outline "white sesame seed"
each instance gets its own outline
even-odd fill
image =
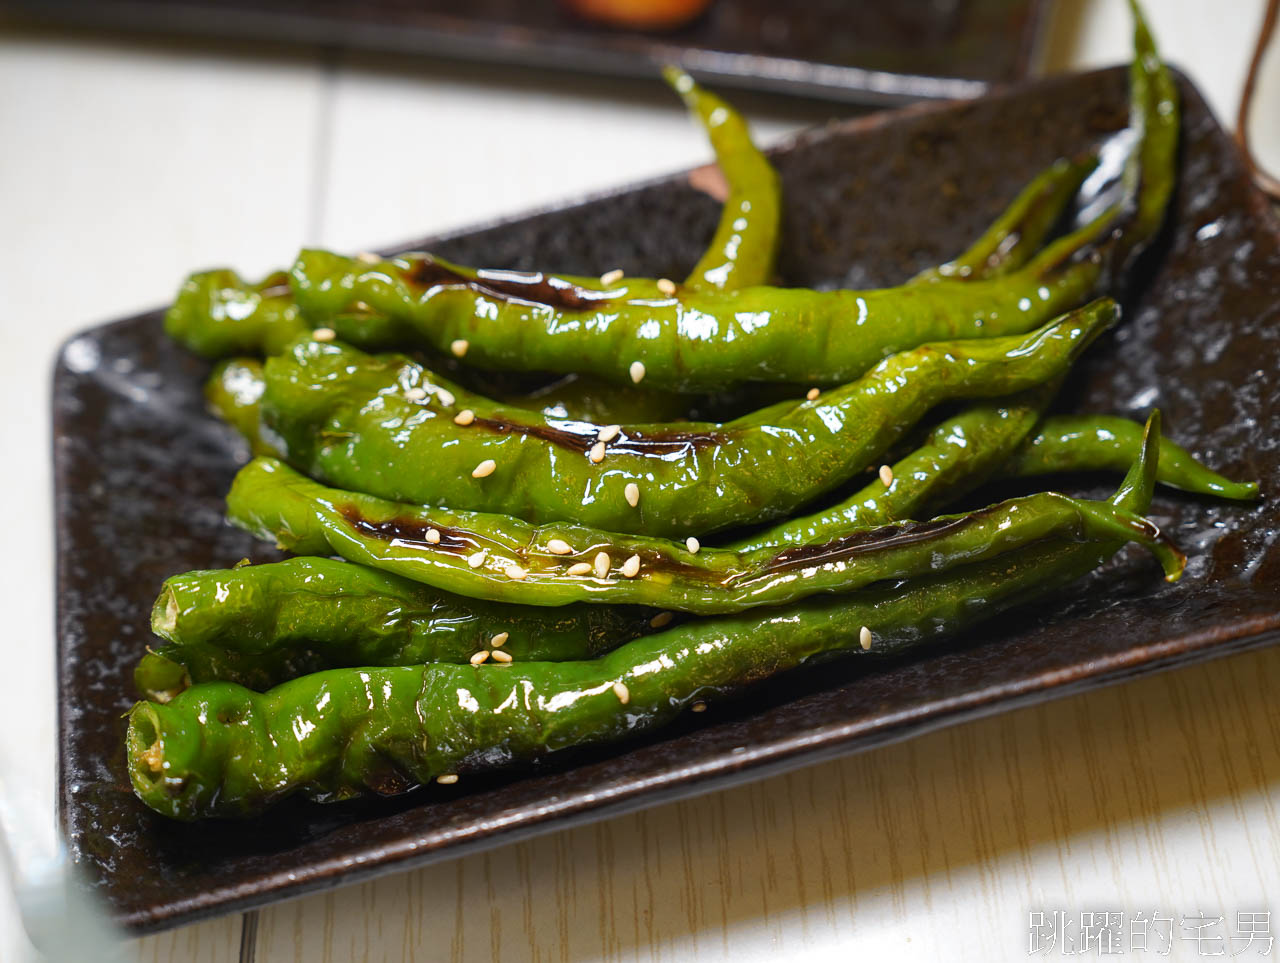
[[[675,295],[676,285],[671,280],[664,278],[657,279],[656,285],[659,292],[667,296]]]
[[[425,535],[425,540],[431,544],[439,544],[441,540],[441,534],[437,529],[429,528]]]
[[[699,541],[696,537],[690,536],[685,540],[686,547],[689,552],[696,554],[699,550],[701,546]]]
[[[445,406],[451,406],[455,403],[456,399],[453,393],[443,388],[436,388],[436,395],[441,404]]]
[[[607,443],[613,441],[619,434],[621,430],[621,425],[609,425],[600,429],[597,435],[598,441]]]
[[[893,483],[894,477],[893,472],[890,466],[886,464],[879,467],[879,478],[883,485],[887,487]]]
[[[573,553],[572,547],[565,540],[554,538],[547,543],[547,549],[552,553],[558,555],[565,555]]]
[[[353,305],[354,310],[365,313],[371,313],[373,309],[368,303],[362,300],[357,300]]]
[[[589,460],[593,463],[599,463],[605,458],[606,444],[602,441],[598,441],[592,447],[589,452]]]
[[[665,626],[673,620],[674,616],[672,612],[661,612],[653,617],[649,623],[652,628],[660,628]]]
[[[645,376],[645,366],[642,361],[637,360],[632,362],[629,368],[629,373],[632,381],[637,384],[641,382]]]
[[[381,259],[378,255],[371,252],[361,252],[356,255],[356,260],[360,262],[369,264],[378,263]]]
[[[454,423],[460,426],[468,426],[473,423],[475,416],[474,410],[469,409],[462,409],[454,418]]]
[[[314,340],[322,342],[332,342],[336,337],[336,332],[331,327],[321,327],[313,330],[312,335]]]
[[[806,394],[806,400],[816,400],[820,395],[820,389],[816,387],[812,387]]]
[[[641,566],[641,561],[639,555],[633,555],[624,562],[620,569],[621,573],[624,577],[631,578],[635,577],[639,573]]]
[[[611,286],[623,279],[624,273],[623,269],[618,268],[609,271],[600,276],[600,281],[603,286]]]
[[[468,566],[474,569],[480,567],[484,562],[486,555],[486,550],[481,550],[467,557],[467,562]]]
[[[509,638],[509,633],[504,631],[493,636],[490,641],[491,648],[499,648],[507,642]]]
[[[592,570],[592,564],[585,562],[580,562],[572,565],[566,570],[566,574],[570,576],[579,576],[589,574]]]
[[[489,657],[490,653],[485,650],[480,650],[472,655],[469,660],[471,665],[478,665],[486,661]]]
[[[496,462],[491,459],[486,459],[477,465],[472,472],[472,477],[477,478],[483,478],[492,474],[496,469]]]
[[[862,626],[859,635],[859,639],[860,645],[863,650],[869,650],[872,645],[873,638],[871,630],[866,626]]]
[[[508,663],[512,662],[513,658],[511,654],[503,650],[496,650],[492,652],[492,656],[495,662],[504,663]]]
[[[457,783],[459,779],[458,774],[442,774],[436,778],[437,783],[444,785],[449,785]]]
[[[510,564],[504,570],[504,574],[509,578],[513,580],[524,580],[527,576],[527,570],[518,565]]]
[[[405,390],[405,398],[412,401],[422,401],[427,397],[427,393],[425,389],[419,386],[415,386]]]
[[[605,552],[601,551],[594,557],[593,567],[594,573],[597,578],[605,578],[609,571],[611,563],[610,556]]]
[[[462,339],[456,339],[451,342],[450,347],[450,351],[455,357],[460,358],[465,356],[469,348],[469,341]]]
[[[697,713],[704,712],[707,708],[707,704],[702,701],[695,701],[691,707],[691,711]]]
[[[628,687],[623,682],[619,681],[613,684],[612,689],[621,704],[626,705],[630,699],[630,695]]]
[[[638,485],[633,482],[629,482],[624,489],[624,496],[631,507],[635,508],[638,504],[640,496],[640,491]]]

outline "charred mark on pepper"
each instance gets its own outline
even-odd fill
[[[348,504],[336,507],[339,513],[359,534],[381,540],[416,544],[433,551],[471,552],[476,543],[471,533],[458,529],[450,528],[434,522],[402,516],[380,521],[375,521],[365,517],[357,507]],[[430,529],[440,534],[439,542],[428,541],[427,533]]]
[[[541,272],[527,272],[479,270],[474,278],[438,261],[430,254],[410,255],[410,267],[401,274],[405,282],[423,289],[446,286],[463,286],[498,299],[528,302],[566,311],[590,309],[610,300],[618,300],[620,292],[592,290]]]
[[[600,426],[586,422],[563,422],[558,425],[510,421],[477,415],[467,426],[469,430],[486,430],[496,434],[520,434],[539,439],[566,449],[586,454],[597,441]],[[612,455],[663,456],[683,453],[724,443],[724,433],[714,431],[673,429],[668,431],[650,433],[631,431],[622,434],[608,445],[608,452]]]

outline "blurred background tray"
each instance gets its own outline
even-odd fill
[[[157,32],[315,44],[629,76],[652,76],[655,64],[673,62],[720,84],[872,104],[979,96],[990,87],[1025,79],[1031,72],[1049,0],[821,0],[805,4],[781,4],[771,0],[714,0],[707,11],[686,27],[666,32],[634,32],[593,25],[564,10],[556,0],[482,0],[464,5],[453,0],[83,0],[0,0],[0,8],[15,9],[34,19]]]

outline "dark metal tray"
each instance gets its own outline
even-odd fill
[[[740,700],[613,751],[569,754],[533,771],[464,781],[379,803],[325,806],[296,802],[254,822],[178,825],[150,813],[131,794],[123,768],[123,713],[132,701],[131,668],[146,646],[149,607],[163,578],[180,571],[274,554],[222,520],[222,499],[242,453],[231,433],[202,409],[201,384],[208,367],[169,343],[155,312],[88,331],[66,344],[57,364],[54,395],[58,594],[61,817],[74,855],[122,925],[148,931],[448,857],[827,759],[974,717],[1273,641],[1280,635],[1280,510],[1273,498],[1243,507],[1161,491],[1152,514],[1192,556],[1184,581],[1166,586],[1148,557],[1129,553],[1060,602],[990,624],[973,637],[896,662],[830,664],[760,685]],[[1268,496],[1280,489],[1280,227],[1247,181],[1235,147],[1185,81],[1185,131],[1179,187],[1168,231],[1136,276],[1123,325],[1092,348],[1063,400],[1073,408],[1140,415],[1159,405],[1171,435],[1231,476],[1260,479]],[[812,131],[775,153],[788,199],[781,272],[789,284],[862,286],[895,282],[960,250],[1038,168],[1126,123],[1125,71],[1118,70],[1049,80],[1007,95],[966,104],[912,108]],[[421,243],[463,263],[597,273],[616,266],[657,276],[682,276],[714,228],[718,206],[681,175],[471,232]],[[1067,479],[1071,488],[1101,494],[1114,479]]]
[[[1027,78],[1045,17],[1047,0],[896,0],[892,3],[831,0],[800,5],[779,4],[772,0],[715,0],[707,13],[686,27],[667,33],[640,33],[595,26],[570,15],[554,0],[486,0],[474,4],[449,0],[215,0],[0,0],[32,17],[91,25],[229,38],[326,44],[380,51],[517,63],[534,66],[636,76],[654,76],[656,64],[675,62],[716,83],[876,104],[924,98],[976,97],[989,86]]]

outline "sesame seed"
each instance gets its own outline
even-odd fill
[[[609,571],[611,563],[610,556],[605,552],[601,551],[595,556],[593,566],[594,572],[597,578],[605,578]]]
[[[589,460],[593,463],[599,463],[605,458],[606,444],[602,441],[598,441],[592,447],[589,452]]]
[[[480,650],[472,655],[469,660],[471,665],[478,665],[486,661],[489,657],[490,653],[486,650]]]
[[[561,555],[571,554],[574,550],[565,540],[554,538],[548,541],[547,550],[554,554]]]
[[[600,281],[603,286],[611,286],[624,278],[624,273],[623,269],[618,268],[609,271],[600,276]]]
[[[630,700],[630,695],[628,687],[623,682],[619,681],[613,684],[612,689],[619,701],[625,706]]]
[[[670,623],[674,617],[673,612],[661,612],[653,617],[650,621],[650,626],[655,629],[663,627]]]
[[[866,626],[862,626],[859,635],[859,639],[860,645],[863,650],[869,650],[872,645],[873,638],[871,630]]]
[[[314,340],[321,342],[330,342],[334,340],[336,336],[336,332],[331,327],[321,327],[313,330],[312,334]]]
[[[431,544],[439,544],[441,540],[441,534],[437,529],[429,528],[425,535],[425,540]]]
[[[626,560],[621,567],[620,571],[623,576],[629,578],[633,578],[639,573],[641,566],[641,561],[639,555],[633,555]]]
[[[669,296],[674,295],[677,286],[670,280],[665,278],[657,279],[656,286],[660,293]]]
[[[477,465],[472,472],[472,477],[477,478],[483,478],[492,474],[496,469],[496,462],[491,459],[486,459]]]
[[[456,339],[451,342],[450,347],[450,351],[455,357],[460,358],[465,356],[469,348],[469,341],[462,339]]]
[[[454,418],[454,423],[460,426],[468,426],[473,423],[475,416],[474,410],[469,409],[462,409]]]
[[[524,580],[527,576],[527,570],[518,565],[512,564],[505,567],[504,574],[509,578],[513,580]]]
[[[354,310],[365,313],[371,313],[373,309],[368,303],[362,300],[357,300],[352,306]]]
[[[699,550],[701,546],[699,541],[696,537],[690,536],[685,540],[686,547],[689,552],[696,554]]]
[[[425,389],[419,386],[414,386],[405,391],[405,398],[412,401],[422,401],[427,397],[427,393]]]
[[[894,477],[893,472],[890,466],[886,464],[879,467],[879,478],[883,485],[887,487],[893,483]]]
[[[436,395],[441,404],[445,406],[451,406],[455,403],[456,399],[452,392],[442,388],[436,388]]]
[[[468,566],[474,569],[480,567],[484,562],[486,555],[486,550],[481,550],[467,557],[467,562]]]
[[[566,573],[570,576],[579,576],[589,574],[592,570],[592,564],[585,562],[580,562],[572,565],[568,568]]]
[[[490,641],[491,648],[499,648],[507,642],[509,638],[509,633],[504,631],[492,637]]]
[[[444,785],[449,785],[457,783],[459,779],[458,774],[442,774],[436,778],[437,783]]]
[[[492,656],[495,662],[504,663],[508,663],[512,662],[513,658],[511,654],[503,650],[496,650],[492,652]]]
[[[629,368],[629,373],[632,381],[637,384],[641,382],[645,376],[645,366],[642,361],[637,360],[632,362]]]
[[[820,395],[820,389],[816,387],[812,387],[806,394],[806,400],[816,400]]]
[[[621,425],[609,425],[600,429],[597,435],[598,441],[607,443],[613,441],[619,434],[621,430]]]
[[[694,701],[691,707],[691,711],[698,713],[704,712],[707,708],[707,704],[703,701]]]
[[[624,493],[626,500],[632,508],[637,507],[640,497],[640,491],[638,486],[635,482],[630,482],[625,486]]]
[[[377,263],[381,260],[379,256],[371,252],[360,252],[356,256],[357,261],[370,264]]]

